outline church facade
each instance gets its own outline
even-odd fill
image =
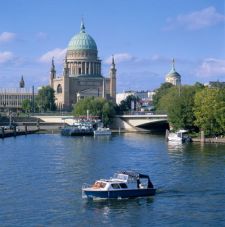
[[[90,35],[86,33],[84,25],[82,21],[80,29],[80,32],[73,37],[69,42],[65,58],[64,65],[63,75],[57,77],[54,63],[53,59],[50,74],[50,86],[55,90],[56,104],[58,109],[65,110],[71,110],[72,106],[81,99],[88,97],[102,97],[112,101],[116,103],[116,71],[114,59],[112,56],[112,63],[109,72],[109,77],[102,76],[101,71],[101,61],[98,56],[98,51],[97,46],[94,40]]]

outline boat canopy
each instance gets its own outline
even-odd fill
[[[118,174],[124,174],[134,178],[150,178],[148,177],[150,176],[146,175],[133,171],[119,171]]]
[[[130,176],[128,177],[136,178],[137,181],[141,180],[139,179],[144,179],[144,178],[148,180],[148,188],[152,188],[154,187],[151,181],[149,176],[147,175],[142,174],[134,171],[121,171],[116,174],[122,174]]]

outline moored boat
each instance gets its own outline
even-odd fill
[[[93,136],[94,132],[93,126],[91,122],[79,122],[81,123],[77,123],[73,125],[71,125],[65,126],[65,127],[61,129],[61,134],[65,136]]]
[[[99,127],[94,131],[94,135],[96,136],[107,135],[111,135],[112,132],[111,131],[109,128]]]
[[[98,180],[92,185],[83,185],[82,190],[82,197],[84,198],[99,199],[112,199],[129,198],[140,197],[151,196],[155,195],[156,191],[148,175],[141,174],[133,171],[123,171],[116,173],[112,178],[108,179],[102,179]]]
[[[182,129],[176,132],[171,132],[169,133],[167,139],[169,140],[167,141],[180,142],[191,142],[191,137],[187,135],[187,132],[189,131],[185,130]]]

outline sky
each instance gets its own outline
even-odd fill
[[[172,61],[174,57],[176,70],[181,76],[182,84],[207,83],[211,81],[225,81],[225,0],[219,0],[129,0],[57,0],[29,0],[0,0],[0,88],[11,88],[18,87],[22,74],[24,78],[26,87],[47,85],[49,81],[49,74],[52,56],[54,56],[58,76],[62,75],[63,63],[67,46],[71,38],[80,31],[80,24],[83,17],[87,33],[93,37],[97,44],[99,57],[102,61],[102,75],[108,76],[112,56],[114,54],[117,71],[117,91],[121,92],[125,90],[153,90],[159,87],[172,67]]]

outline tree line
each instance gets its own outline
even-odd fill
[[[170,124],[174,130],[181,129],[186,129],[197,132],[200,130],[204,131],[206,135],[222,135],[225,131],[225,86],[215,86],[211,87],[205,86],[197,82],[195,85],[174,86],[168,83],[163,83],[153,96],[153,104],[154,104],[156,113],[161,113],[163,112],[168,114],[168,119]]]
[[[55,111],[56,109],[55,98],[55,94],[54,89],[53,89],[49,86],[43,86],[42,88],[38,90],[38,94],[37,95],[34,99],[34,103],[30,100],[29,99],[25,99],[22,103],[22,110],[27,113],[34,112],[38,112]]]

